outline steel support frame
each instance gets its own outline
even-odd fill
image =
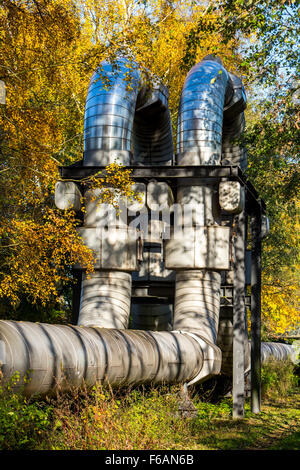
[[[246,332],[245,327],[245,263],[244,259],[246,238],[246,219],[249,214],[251,218],[252,254],[251,271],[251,401],[251,408],[254,413],[260,413],[260,391],[261,357],[260,347],[261,341],[261,241],[260,231],[262,215],[265,211],[265,205],[263,200],[259,199],[258,194],[252,184],[247,179],[239,167],[235,166],[205,165],[201,166],[153,166],[149,167],[141,166],[130,166],[126,168],[131,170],[131,175],[134,181],[146,181],[154,179],[158,181],[167,181],[174,189],[180,181],[195,179],[226,179],[239,181],[245,189],[246,199],[246,207],[244,212],[235,217],[235,223],[236,237],[234,250],[235,254],[235,267],[233,314],[233,326],[234,330],[233,343],[233,419],[239,419],[244,417],[245,384],[245,353],[244,344]],[[105,167],[84,167],[79,162],[73,165],[59,168],[61,179],[77,181],[80,185],[80,180],[99,173],[99,177],[105,171]],[[75,304],[73,312],[74,320],[79,307],[80,290],[80,281],[78,273],[76,285],[74,287],[74,298]]]
[[[233,311],[233,384],[232,393],[233,403],[232,418],[237,419],[244,418],[245,383],[245,295],[245,241],[246,237],[245,230],[245,213],[243,212],[235,217],[235,232],[234,255],[234,288]]]
[[[261,207],[259,204],[251,220],[252,257],[251,258],[251,411],[256,414],[260,413],[261,407],[261,230],[262,212]]]

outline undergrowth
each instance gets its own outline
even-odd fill
[[[278,397],[284,398],[294,387],[298,385],[299,377],[295,373],[295,365],[289,360],[284,360],[280,361],[273,359],[275,358],[270,357],[263,363],[261,371],[261,392],[263,398],[273,399],[280,398]]]
[[[250,410],[250,401],[246,401],[245,420],[232,420],[232,401],[230,397],[222,398],[215,403],[210,401],[211,391],[192,393],[189,401],[196,412],[183,419],[182,408],[186,400],[180,385],[143,386],[130,389],[116,389],[98,384],[91,388],[84,387],[50,397],[25,398],[13,390],[19,379],[17,374],[9,384],[0,386],[0,450],[32,449],[51,450],[119,450],[214,449],[230,449],[249,448],[270,432],[274,432],[274,423],[281,423],[290,420],[290,428],[299,426],[294,435],[287,438],[284,446],[295,445],[295,440],[299,441],[300,415],[299,407],[300,395],[291,363],[276,363],[269,361],[262,367],[262,384],[263,396],[265,400],[273,399],[272,407],[262,411],[261,415],[253,415]],[[286,412],[282,412],[282,404],[276,409],[276,400],[281,400],[286,397]],[[296,411],[293,407],[294,396],[297,400]],[[289,406],[292,411],[289,415]]]

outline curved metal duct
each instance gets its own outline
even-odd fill
[[[245,120],[244,111],[247,105],[247,101],[245,91],[240,78],[230,73],[229,74],[229,79],[232,84],[233,94],[231,99],[224,108],[223,136],[222,143],[222,165],[235,165],[240,166],[243,171],[247,168],[247,152],[244,146],[240,141],[240,139],[245,127]]]
[[[221,163],[223,110],[225,98],[229,99],[230,95],[226,94],[228,87],[228,73],[225,69],[220,61],[209,56],[193,67],[187,75],[183,88],[181,96],[178,115],[177,138],[178,165],[215,165]]]
[[[234,75],[226,71],[220,60],[210,55],[201,62],[193,67],[188,74],[183,89],[179,109],[177,135],[178,164],[186,165],[203,164],[221,164],[221,157],[223,165],[239,165],[244,170],[247,166],[247,157],[245,148],[236,142],[242,134],[245,124],[244,111],[247,102],[244,88],[240,79]]]
[[[86,166],[108,165],[118,158],[121,163],[129,166],[131,157],[131,141],[133,121],[136,100],[138,93],[140,78],[137,70],[131,70],[132,77],[129,76],[129,70],[125,61],[121,59],[118,63],[117,72],[111,64],[104,62],[100,65],[98,70],[94,72],[91,78],[87,94],[85,109],[84,124],[84,155],[83,164]],[[108,78],[108,83],[103,82],[103,76]],[[129,79],[132,81],[130,89],[128,89]]]
[[[119,59],[117,68],[106,62],[102,62],[99,68],[91,77],[86,100],[84,128],[84,166],[104,166],[112,162],[117,158],[119,162],[125,165],[132,163],[151,164],[155,163],[161,165],[169,164],[173,157],[173,145],[171,121],[168,106],[168,93],[166,88],[159,83],[150,88],[144,86],[141,75],[134,64],[130,64],[126,59]],[[103,82],[103,77],[107,80]]]

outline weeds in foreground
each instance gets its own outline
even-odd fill
[[[273,359],[275,358],[270,357],[267,361],[263,363],[261,373],[261,389],[262,397],[268,399],[284,398],[298,383],[299,378],[295,374],[295,367],[293,363],[289,360],[284,360],[280,361]]]
[[[14,382],[0,387],[0,449],[94,450],[158,450],[175,449],[180,450],[269,448],[283,438],[282,448],[300,448],[299,438],[300,420],[300,393],[290,364],[284,364],[282,368],[273,363],[264,365],[262,376],[264,395],[268,400],[273,396],[271,403],[267,401],[260,415],[253,415],[250,410],[250,402],[246,403],[245,419],[240,421],[232,420],[232,405],[231,398],[224,398],[215,403],[208,401],[209,392],[192,395],[192,401],[198,415],[183,419],[181,412],[182,406],[182,390],[179,385],[143,386],[132,389],[113,390],[111,387],[98,384],[91,388],[84,387],[50,397],[28,399],[13,391],[19,376],[14,377]]]
[[[38,448],[46,437],[51,428],[51,418],[52,410],[51,406],[44,407],[42,403],[24,397],[14,391],[20,380],[20,376],[17,372],[8,384],[0,386],[0,450],[29,449]]]

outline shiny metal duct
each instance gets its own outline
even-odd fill
[[[155,383],[162,382],[183,382],[195,379],[203,368],[203,342],[199,336],[176,332],[154,332],[83,327],[54,325],[25,322],[4,321],[0,320],[1,368],[6,381],[18,370],[22,376],[16,386],[26,395],[51,393],[57,390],[65,390],[85,384],[89,386],[103,380],[113,385],[128,385],[149,382]]]
[[[177,141],[178,165],[214,165],[221,164],[223,110],[228,80],[228,73],[219,61],[208,56],[207,60],[204,60],[193,67],[187,75],[183,88],[181,96],[178,115],[177,134]]]
[[[83,272],[83,277],[81,290],[80,311],[78,321],[78,325],[83,326],[95,326],[105,328],[113,328],[124,329],[128,328],[129,317],[130,313],[131,293],[131,273],[115,271],[100,271],[96,270],[88,276]]]
[[[211,343],[216,343],[219,319],[221,278],[220,273],[212,271],[196,270],[177,271],[176,282],[176,290],[174,312],[174,329],[179,330],[198,332],[202,337],[208,339]]]
[[[226,241],[227,234],[220,225],[220,209],[216,200],[217,188],[212,184],[200,184],[196,182],[189,186],[179,186],[177,194],[177,201],[181,206],[183,211],[188,205],[195,208],[190,217],[184,219],[185,229],[190,228],[183,237],[183,245],[188,247],[192,233],[201,233],[200,239],[195,234],[191,259],[185,264],[188,248],[184,254],[181,267],[167,263],[167,267],[176,269],[176,284],[174,314],[174,329],[201,332],[202,337],[212,344],[216,344],[219,321],[221,276],[220,270],[229,268],[226,263],[227,253],[227,243],[220,247],[220,240]],[[219,60],[215,60],[210,56],[193,67],[186,77],[181,96],[178,116],[177,137],[178,165],[212,165],[221,164],[223,109],[225,100],[228,99],[228,74]],[[172,258],[172,241],[168,244],[169,262]],[[225,266],[220,264],[218,257],[221,252],[221,259],[224,252]],[[215,253],[214,259],[210,259],[209,251]],[[221,351],[215,346],[215,351]]]
[[[220,60],[208,55],[203,61],[193,67],[187,76],[182,92],[179,110],[177,143],[178,159],[178,165],[219,165],[238,165],[245,169],[247,165],[247,161],[244,149],[237,141],[243,133],[245,121],[243,112],[246,106],[246,99],[245,92],[240,79],[225,70]],[[222,372],[232,375],[232,352],[233,338],[232,319],[219,322],[220,305],[216,289],[207,284],[201,288],[188,289],[188,276],[185,287],[186,292],[190,292],[181,303],[175,301],[174,326],[183,316],[180,309],[185,312],[185,323],[195,324],[196,318],[210,339],[222,349]],[[201,215],[191,221],[193,226],[202,225],[209,227],[221,225],[220,208],[214,199],[214,195],[219,189],[206,185],[200,186],[179,188],[178,193],[178,202],[184,205],[188,203],[196,205]],[[245,371],[249,365],[249,354],[247,337],[245,337]],[[176,285],[176,299],[181,289],[181,282],[182,273],[178,273]],[[219,276],[222,266],[215,263],[216,271],[208,271],[209,275]],[[212,251],[211,241],[207,239],[206,246]],[[210,268],[211,264],[207,258],[206,268]],[[186,275],[191,277],[191,271],[185,271]],[[220,252],[220,246],[214,253]],[[219,243],[217,237],[214,243]],[[203,207],[199,210],[199,204]]]
[[[135,105],[138,93],[140,76],[136,70],[131,70],[130,76],[126,61],[119,60],[117,70],[109,63],[103,62],[91,77],[86,100],[84,122],[84,158],[83,162],[85,166],[106,165],[112,163],[117,157],[122,164],[126,165],[130,165],[131,149],[131,142],[133,121]],[[102,77],[107,77],[108,80],[104,81]]]
[[[224,108],[224,116],[222,142],[222,165],[235,165],[240,166],[243,171],[247,168],[247,153],[246,149],[241,141],[241,137],[245,127],[245,118],[244,113],[247,103],[245,91],[240,78],[230,73],[229,74],[229,79],[232,85],[233,94],[230,100]]]
[[[273,358],[278,361],[285,360],[290,360],[294,363],[298,363],[298,354],[297,349],[293,345],[281,343],[269,342],[261,342],[261,359],[262,363],[267,361],[269,358]]]
[[[173,157],[173,143],[171,122],[168,104],[168,91],[161,83],[145,86],[136,64],[132,64],[124,59],[119,59],[117,67],[103,61],[91,77],[86,100],[84,128],[84,158],[83,162],[85,166],[106,165],[118,159],[121,164],[128,165],[134,163],[163,165],[170,164]]]
[[[157,84],[150,92],[146,93],[146,101],[138,106],[135,111],[133,129],[134,133],[133,142],[133,147],[134,163],[146,165],[171,165],[173,157],[173,140],[171,118],[168,106],[168,98],[169,94],[167,88],[161,84]]]

